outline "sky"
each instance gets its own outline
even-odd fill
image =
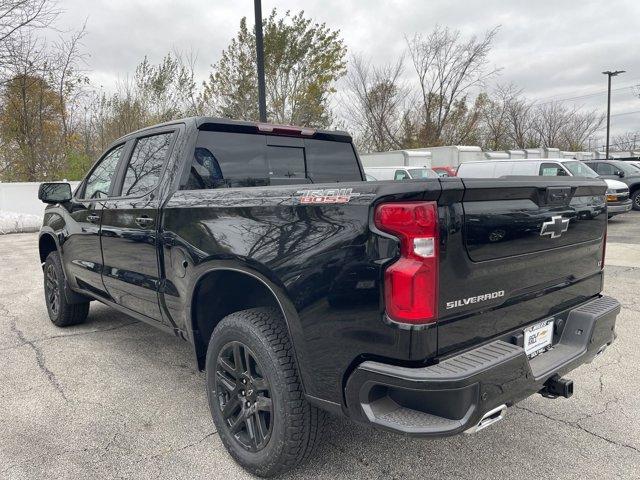
[[[640,128],[640,0],[553,0],[466,0],[395,0],[308,0],[301,2],[282,0],[262,0],[263,15],[267,16],[273,7],[283,12],[304,10],[307,15],[333,29],[339,29],[350,54],[359,54],[381,63],[396,61],[406,50],[405,37],[419,33],[428,34],[437,24],[459,30],[467,37],[481,34],[496,26],[501,26],[489,59],[492,66],[502,69],[496,81],[504,84],[513,83],[523,89],[528,97],[541,103],[553,100],[606,112],[606,76],[600,72],[607,70],[627,70],[612,81],[612,135]],[[232,37],[236,34],[241,17],[247,16],[253,25],[253,0],[59,0],[62,11],[57,27],[64,30],[79,29],[86,19],[88,31],[83,43],[88,54],[86,69],[94,85],[113,91],[119,79],[131,74],[145,55],[157,63],[166,53],[177,50],[197,53],[197,73],[203,79]],[[411,71],[408,64],[406,75],[410,78]]]

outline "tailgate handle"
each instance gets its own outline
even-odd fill
[[[546,192],[546,204],[562,204],[566,203],[566,200],[570,198],[571,194],[571,187],[547,187]]]

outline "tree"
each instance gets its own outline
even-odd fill
[[[613,136],[611,140],[611,146],[613,150],[620,151],[630,151],[637,150],[640,146],[640,131],[630,131],[619,135]]]
[[[15,42],[20,42],[24,39],[24,35],[34,30],[48,27],[57,17],[59,13],[53,0],[0,0],[0,71],[5,68],[7,56],[11,56],[11,51],[15,49]]]
[[[12,181],[36,181],[46,178],[54,178],[64,169],[65,151],[62,126],[62,113],[55,89],[41,76],[26,72],[15,76],[6,83],[2,95],[2,109],[0,113],[0,135],[3,141],[1,156],[3,178]]]
[[[604,115],[591,111],[584,112],[578,107],[568,107],[559,102],[551,102],[535,106],[532,112],[533,116],[533,129],[536,133],[539,144],[546,147],[554,147],[571,151],[584,150],[588,138],[601,128],[604,121]]]
[[[351,125],[358,125],[358,144],[366,151],[384,151],[394,149],[405,148],[413,136],[413,122],[406,104],[409,91],[405,84],[401,79],[403,71],[403,62],[401,57],[395,64],[389,64],[378,67],[372,67],[369,61],[365,61],[362,57],[352,56],[350,69],[346,79],[345,103],[349,107],[346,113]]]
[[[466,41],[461,38],[460,32],[437,26],[428,36],[417,34],[411,39],[407,39],[409,53],[417,76],[420,93],[420,104],[419,109],[422,125],[420,136],[421,143],[426,146],[439,145],[443,143],[459,143],[462,138],[468,136],[468,130],[460,131],[453,124],[454,120],[462,118],[463,114],[470,113],[464,108],[469,95],[474,88],[484,87],[486,81],[499,71],[488,68],[488,56],[494,38],[498,31],[498,27],[489,31],[480,39],[473,37]],[[473,125],[472,120],[478,116],[478,112],[471,112],[470,116],[464,119],[467,125]],[[462,133],[463,137],[452,135],[454,132]],[[450,132],[445,139],[443,135],[445,131]]]
[[[313,23],[302,11],[294,16],[287,11],[283,17],[278,18],[277,10],[273,9],[269,17],[264,20],[265,75],[268,118],[270,122],[320,127],[328,127],[332,121],[329,99],[335,91],[335,83],[346,71],[346,49],[338,31],[333,31],[324,24]],[[242,18],[237,35],[222,54],[221,59],[212,67],[213,71],[205,85],[203,99],[207,109],[221,116],[249,120],[258,120],[256,63],[255,56],[255,33],[248,28],[246,18]]]

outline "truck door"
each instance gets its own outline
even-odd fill
[[[99,233],[104,204],[113,188],[117,170],[118,164],[125,150],[125,143],[112,148],[98,161],[81,186],[72,200],[66,206],[72,219],[67,225],[68,235],[64,244],[64,254],[61,259],[65,262],[65,269],[72,284],[81,289],[103,297],[108,297],[102,281],[102,270],[103,262],[100,245]]]
[[[162,320],[158,296],[160,280],[157,246],[158,238],[157,231],[158,211],[161,200],[157,192],[165,164],[176,132],[171,130],[136,138],[129,161],[120,170],[120,186],[117,197],[111,198],[105,205],[102,217],[101,240],[104,261],[103,280],[108,293],[117,304],[158,321]]]

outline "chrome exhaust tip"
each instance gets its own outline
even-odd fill
[[[481,430],[503,419],[507,408],[508,407],[504,404],[495,408],[484,414],[481,420],[474,426],[464,431],[464,433],[471,434],[476,433]]]

